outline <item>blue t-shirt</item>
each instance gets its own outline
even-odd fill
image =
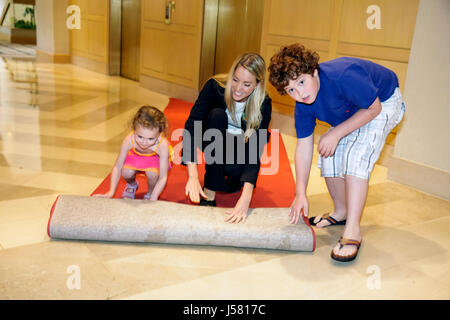
[[[316,124],[316,118],[333,126],[336,126],[348,119],[359,109],[363,108],[368,109],[378,96],[381,102],[388,100],[398,86],[398,78],[394,72],[378,64],[363,59],[343,57],[329,61],[320,64],[319,72],[320,86],[316,99],[313,104],[306,104],[297,102],[295,106],[295,125],[298,139],[310,136],[313,132]]]

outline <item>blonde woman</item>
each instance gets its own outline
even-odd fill
[[[238,57],[234,62],[227,76],[214,76],[206,82],[195,103],[186,122],[183,140],[183,163],[187,165],[188,177],[185,193],[192,202],[202,205],[216,206],[215,197],[216,192],[232,193],[242,190],[241,196],[225,221],[232,223],[244,222],[248,214],[248,210],[256,183],[260,167],[260,157],[269,138],[268,128],[271,118],[272,106],[270,97],[266,93],[265,77],[266,67],[263,58],[255,53],[245,53]],[[200,183],[197,167],[197,147],[204,152],[205,160],[205,172],[203,189]]]

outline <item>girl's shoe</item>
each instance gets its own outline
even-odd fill
[[[138,188],[138,184],[136,181],[134,185],[132,185],[127,183],[125,188],[122,194],[121,198],[135,199],[135,195]]]
[[[216,201],[214,200],[209,200],[201,199],[199,205],[202,206],[209,206],[216,207]]]
[[[150,200],[151,194],[150,193],[146,193],[143,198],[145,200]]]

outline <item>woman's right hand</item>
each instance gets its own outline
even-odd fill
[[[290,219],[290,223],[295,224],[297,224],[300,218],[302,213],[307,219],[309,212],[309,208],[308,201],[306,197],[307,196],[296,196],[290,208],[290,212],[289,215]]]
[[[206,199],[207,197],[203,190],[202,189],[199,179],[194,177],[189,177],[185,188],[185,195],[189,198],[191,202],[195,203],[199,203],[200,201],[200,196],[201,196]]]

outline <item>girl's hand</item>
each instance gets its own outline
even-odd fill
[[[245,222],[248,215],[248,211],[250,203],[251,202],[247,199],[240,198],[237,203],[233,210],[225,212],[230,215],[224,220],[225,222],[234,223]]]
[[[95,197],[108,198],[112,198],[114,194],[113,194],[110,192],[103,194],[98,194],[92,195]]]
[[[319,141],[318,147],[318,151],[321,156],[325,158],[332,156],[334,154],[338,144],[341,138],[337,135],[335,130],[330,129],[329,131],[322,135]]]
[[[200,196],[201,196],[206,199],[208,197],[207,196],[202,189],[202,188],[198,179],[199,178],[189,177],[185,188],[185,195],[189,198],[191,202],[195,203],[199,203],[200,201]]]
[[[301,213],[303,213],[303,216],[307,218],[309,214],[309,208],[308,201],[306,197],[307,196],[296,196],[290,208],[290,212],[289,215],[290,219],[290,223],[295,224],[297,224],[301,216]]]

